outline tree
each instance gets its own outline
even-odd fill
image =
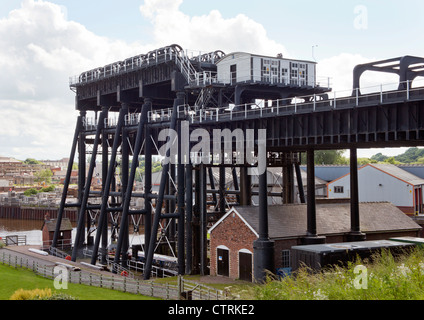
[[[379,153],[375,155],[370,158],[370,159],[378,162],[382,162],[388,159],[388,156],[383,155],[382,153]]]
[[[43,164],[43,163],[35,159],[31,158],[27,158],[24,162],[26,164],[30,165],[34,165]]]
[[[43,170],[41,170],[37,172],[34,174],[35,178],[34,181],[39,183],[46,182],[44,183],[49,183],[51,182],[51,178],[53,174],[51,170],[47,169]]]

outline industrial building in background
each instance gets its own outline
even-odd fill
[[[413,145],[421,145],[424,139],[424,118],[421,110],[424,100],[424,89],[412,85],[415,78],[422,75],[424,59],[409,56],[358,66],[354,71],[354,83],[359,83],[360,76],[367,70],[397,73],[401,77],[397,90],[363,94],[358,86],[353,88],[352,95],[341,97],[331,91],[328,80],[318,83],[315,62],[286,59],[279,55],[271,57],[238,52],[227,54],[219,50],[204,54],[189,54],[177,45],[172,45],[85,72],[71,80],[71,89],[76,93],[76,108],[79,112],[52,247],[56,248],[65,208],[75,207],[79,212],[77,230],[72,252],[74,262],[88,247],[92,264],[110,262],[114,272],[134,262],[141,263],[145,279],[150,279],[153,270],[182,274],[207,274],[212,263],[208,261],[208,230],[234,207],[248,207],[255,212],[256,224],[251,249],[243,251],[243,261],[251,261],[253,277],[256,281],[264,280],[267,270],[275,270],[275,241],[270,238],[269,225],[269,197],[279,197],[283,207],[299,201],[305,210],[304,232],[299,241],[303,244],[325,243],[326,237],[318,233],[315,193],[314,150],[351,149],[350,176],[350,219],[344,239],[352,241],[364,240],[367,236],[360,230],[356,149],[360,148]],[[67,203],[67,195],[73,162],[78,152],[78,203]],[[152,158],[159,154],[164,158],[157,192],[152,192]],[[281,190],[268,190],[268,172],[271,168],[282,173]],[[130,246],[129,223],[130,219],[135,232],[144,227],[144,240],[140,246]],[[300,152],[307,152],[307,187],[304,193],[300,164]],[[92,182],[98,158],[101,163],[102,188],[92,189]],[[144,161],[144,178],[142,188],[135,190],[134,185],[140,161]]]

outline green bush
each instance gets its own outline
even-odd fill
[[[39,190],[38,190],[35,188],[31,188],[24,191],[24,195],[26,196],[30,196],[35,195],[39,193],[47,192],[51,192],[55,190],[55,186],[51,185],[52,186],[45,187]]]
[[[29,188],[31,189],[26,189],[28,190],[24,191],[24,195],[26,196],[30,196],[35,195],[38,193],[37,189],[33,188]]]
[[[41,193],[42,192],[51,192],[55,190],[55,186],[52,185],[47,187],[42,188],[39,192]]]

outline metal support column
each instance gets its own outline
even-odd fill
[[[77,147],[78,143],[78,139],[80,132],[82,128],[82,118],[80,115],[77,120],[71,151],[66,175],[65,177],[63,190],[60,205],[58,212],[57,221],[54,235],[51,247],[56,248],[60,231],[60,228],[63,217],[64,209],[65,207],[67,194],[70,182],[72,170],[73,165]]]
[[[358,173],[357,154],[357,148],[350,148],[350,189],[351,197],[350,201],[351,207],[351,230],[347,237],[347,241],[364,241],[367,236],[360,231],[359,201]]]
[[[193,269],[192,267],[193,261],[193,247],[192,249],[193,243],[193,233],[192,229],[193,227],[192,223],[193,205],[193,177],[192,173],[193,168],[191,163],[186,164],[186,190],[185,188],[186,196],[185,200],[186,216],[186,271],[185,269],[186,274],[191,274]]]
[[[106,180],[105,187],[103,191],[101,209],[98,223],[98,227],[101,231],[104,226],[104,224],[107,219],[107,215],[108,203],[112,181],[115,174],[115,169],[117,152],[121,138],[121,134],[124,123],[125,116],[128,112],[128,105],[124,103],[121,108],[119,113],[117,126],[115,130],[113,147]],[[96,236],[91,259],[91,264],[95,265],[96,263],[100,240],[102,232],[97,232]]]
[[[265,172],[259,175],[259,238],[253,243],[254,257],[254,279],[258,282],[262,282],[266,280],[266,271],[274,272],[274,242],[269,239],[268,222],[268,196],[267,173],[266,169]]]
[[[102,136],[102,193],[105,189],[107,175],[108,171],[109,151],[108,138],[108,134],[103,131]],[[102,234],[102,241],[101,260],[101,264],[106,265],[107,263],[107,257],[108,235],[108,225],[109,227],[108,219],[108,215],[106,215],[104,224],[103,229],[99,230]],[[108,112],[107,107],[103,111]],[[108,113],[105,115],[108,116]]]
[[[79,156],[78,163],[78,201],[80,205],[82,202],[85,183],[86,177],[86,142],[85,129],[84,126],[80,132],[78,147]],[[85,236],[85,230],[83,227],[81,231],[81,236],[76,238],[73,245],[79,248],[82,247]],[[86,115],[86,111],[81,111],[80,114],[82,118],[83,124],[84,125]],[[85,221],[84,216],[82,221]],[[84,213],[85,216],[85,210]]]
[[[315,171],[314,152],[313,148],[307,151],[307,236],[302,239],[302,244],[317,244],[325,242],[325,237],[320,237],[317,235],[316,220],[316,211],[315,188]]]
[[[114,259],[114,263],[119,264],[121,252],[123,256],[123,265],[125,261],[124,257],[128,248],[125,245],[125,241],[128,237],[128,220],[130,203],[132,195],[132,187],[134,183],[135,179],[136,173],[138,166],[139,155],[143,144],[145,124],[147,123],[147,113],[150,109],[150,103],[145,103],[142,108],[140,121],[138,126],[136,139],[133,153],[133,157],[131,167],[131,172],[128,177],[126,190],[123,199],[123,210],[121,218],[121,226],[120,230]],[[125,140],[123,143],[127,143]]]
[[[79,252],[82,248],[84,231],[84,222],[86,214],[87,206],[90,190],[92,178],[96,164],[96,158],[99,144],[104,124],[104,120],[106,117],[107,111],[102,111],[99,118],[96,131],[91,158],[89,169],[85,183],[83,191],[83,195],[81,201],[81,205],[78,220],[77,232],[76,233],[75,242],[72,253],[72,261],[76,261]]]
[[[251,205],[252,194],[251,185],[251,177],[248,173],[248,167],[244,166],[240,167],[240,205],[243,206]]]
[[[165,185],[168,180],[168,173],[170,164],[168,160],[163,167],[158,198],[156,201],[155,215],[151,230],[153,231],[151,233],[149,247],[146,255],[146,259],[144,279],[146,280],[150,279],[150,273],[151,273],[157,234],[158,229],[161,216],[164,197]],[[178,92],[177,97],[174,102],[173,110],[170,125],[170,130],[175,130],[176,128],[178,113],[178,107],[184,104],[185,96],[184,92]],[[166,153],[166,159],[170,160],[170,156],[171,146],[173,142],[169,138],[166,143],[167,144]]]
[[[177,253],[178,255],[178,272],[181,276],[185,274],[185,229],[185,206],[184,202],[185,190],[185,169],[182,148],[181,138],[182,136],[182,126],[180,121],[178,128],[178,135],[179,139],[178,150],[178,156],[177,177],[178,195],[177,208],[179,217],[178,218],[178,223],[177,227],[178,237],[177,241],[178,247]]]
[[[226,207],[226,194],[225,190],[226,178],[226,170],[225,166],[221,165],[219,167],[219,207],[220,217],[224,215],[225,215]]]
[[[207,218],[207,188],[206,167],[204,164],[200,164],[199,167],[200,174],[199,185],[199,204],[200,226],[200,258],[200,275],[206,275],[207,263]]]
[[[129,137],[127,128],[123,126],[122,132],[121,155],[121,192],[122,196],[121,205],[123,205],[126,200],[126,195],[127,189],[132,189],[133,183],[129,185],[129,140],[128,142]],[[123,220],[121,215],[120,229],[120,234],[122,241],[121,245],[122,261],[122,266],[125,267],[127,266],[127,255],[129,243],[129,219]]]
[[[300,203],[304,204],[305,203],[306,203],[304,191],[304,188],[302,179],[300,166],[298,162],[293,166],[295,166],[296,176],[297,180],[298,188]]]
[[[153,145],[151,135],[151,128],[147,123],[145,131],[145,174],[144,181],[145,203],[145,208],[146,212],[144,221],[145,233],[144,253],[146,253],[149,247],[150,240],[151,236],[152,218],[152,201],[150,195],[152,192],[152,149]],[[149,100],[145,100],[145,104],[149,104],[149,109],[151,109],[151,99],[147,99]]]

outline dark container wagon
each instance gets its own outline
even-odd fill
[[[417,244],[388,240],[381,240],[377,241],[371,241],[351,242],[327,244],[305,245],[291,247],[292,253],[292,269],[295,270],[305,266],[315,271],[319,271],[320,269],[334,265],[344,266],[350,261],[355,261],[358,257],[362,259],[369,258],[374,254],[378,253],[385,249],[390,251],[393,254],[398,254],[414,248]]]

